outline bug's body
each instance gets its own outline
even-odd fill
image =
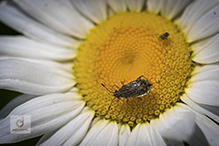
[[[169,33],[165,32],[167,33],[165,33],[159,37],[162,39],[163,40],[167,39],[167,38],[169,35]]]
[[[123,86],[117,90],[115,90],[115,92],[110,91],[105,87],[106,86],[102,84],[102,86],[103,86],[110,92],[115,94],[112,95],[116,97],[113,100],[117,98],[119,99],[122,98],[126,98],[128,100],[130,98],[139,97],[139,99],[143,101],[140,97],[144,96],[145,95],[150,91],[152,84],[150,84],[148,80],[143,76],[143,75],[139,77],[135,80],[129,83],[124,85],[122,82]],[[146,79],[143,79],[144,78]]]
[[[122,86],[118,91],[116,90],[113,96],[117,97],[118,98],[122,97],[128,99],[128,98],[141,97],[147,94],[150,90],[150,88],[152,84],[151,84],[146,80],[141,78],[144,76],[140,76],[140,77],[136,79],[136,80]]]

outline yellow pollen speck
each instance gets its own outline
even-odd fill
[[[128,123],[132,127],[143,122],[148,122],[152,119],[156,118],[167,109],[171,108],[177,102],[180,100],[180,96],[183,94],[185,86],[190,74],[194,67],[194,64],[191,59],[191,49],[185,41],[184,36],[171,21],[165,19],[157,15],[146,12],[136,13],[132,11],[112,16],[104,22],[99,24],[90,31],[83,43],[79,46],[77,55],[74,61],[74,65],[73,69],[77,84],[76,85],[88,106],[95,111],[95,115],[102,118],[114,120],[118,122]],[[129,98],[121,97],[119,99],[113,95],[116,90],[118,91],[122,86],[136,80],[142,74],[150,84],[153,84],[149,93],[141,97],[142,100],[137,99],[140,97],[133,97]],[[169,36],[163,36],[167,32]],[[104,88],[101,84],[105,86]]]

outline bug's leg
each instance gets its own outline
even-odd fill
[[[116,85],[111,86],[114,87],[116,87],[119,91],[120,88]]]
[[[138,97],[137,99],[142,100],[140,101],[145,102],[142,98]]]
[[[120,82],[122,83],[120,84],[124,85],[125,80]]]
[[[142,78],[142,77],[146,79],[147,81],[147,78],[143,75],[142,75],[138,77],[137,80]]]
[[[128,102],[128,97],[126,101],[129,106],[130,104]]]
[[[102,82],[101,85],[109,91],[109,92],[113,93],[115,92],[110,91]]]
[[[111,102],[109,108],[108,106],[108,111],[109,111],[113,102],[117,97],[115,97]],[[117,100],[117,102],[118,102],[118,101]]]
[[[142,75],[137,78],[139,79],[143,77],[145,76],[143,75]]]

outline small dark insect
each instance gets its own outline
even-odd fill
[[[167,39],[167,38],[169,35],[169,33],[165,32],[167,33],[165,33],[159,37],[162,39],[163,40]]]
[[[140,98],[141,97],[145,95],[150,91],[152,84],[150,84],[148,80],[142,75],[135,80],[129,83],[124,85],[123,82],[122,83],[123,86],[120,88],[116,86],[118,89],[113,92],[106,88],[105,85],[101,83],[101,85],[107,89],[109,92],[114,93],[115,98],[112,100],[111,105],[113,101],[113,100],[117,98],[120,99],[120,97],[125,98],[127,99],[127,103],[129,98],[140,97],[138,99],[142,100],[140,101],[144,101],[144,100]],[[109,110],[111,106],[110,104],[109,108]]]

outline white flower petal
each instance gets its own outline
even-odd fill
[[[38,136],[47,133],[48,131],[52,131],[60,127],[80,113],[85,103],[82,101],[74,101],[74,98],[65,94],[49,94],[51,95],[42,96],[28,101],[14,109],[3,121],[0,126],[1,131],[0,136],[0,142],[3,143],[11,143],[20,141]],[[31,116],[31,134],[10,134],[10,116],[12,115],[27,115]]]
[[[38,40],[42,42],[55,44],[65,46],[74,47],[76,47],[81,43],[69,37],[56,32],[53,30],[43,25],[28,17],[24,14],[22,13],[16,8],[7,3],[10,1],[3,1],[0,5],[0,19],[9,26],[18,31],[19,32],[20,32],[31,38]]]
[[[63,5],[72,9],[73,8],[74,8],[70,1],[68,0],[59,0],[58,2],[62,3]]]
[[[191,108],[195,111],[200,113],[204,115],[206,115],[211,118],[218,122],[219,122],[219,116],[214,114],[215,113],[212,113],[209,111],[203,108],[197,103],[196,103],[189,98],[185,93],[181,98],[182,101],[184,102]],[[218,113],[218,110],[217,111]]]
[[[188,141],[189,144],[192,145],[210,145],[214,146],[218,145],[219,141],[218,136],[219,138],[219,128],[218,124],[214,123],[214,122],[204,115],[200,114],[200,113],[193,110],[189,107],[183,104],[179,105],[183,108],[190,110],[196,114],[196,123],[199,127],[201,131],[199,131],[195,133],[195,137]],[[203,133],[203,134],[200,133],[204,132]],[[207,139],[207,143],[206,141]]]
[[[39,142],[37,143],[40,145],[55,145],[53,144],[60,145],[78,145],[80,142],[84,137],[90,125],[92,119],[94,115],[94,112],[88,110],[88,108],[85,108],[79,115],[69,122],[64,126],[58,130],[55,134],[50,137],[45,141],[43,143]],[[43,139],[48,136],[44,135],[42,139]]]
[[[115,14],[116,12],[111,9],[108,9],[108,17],[109,17]]]
[[[125,0],[127,5],[129,9],[129,10],[133,11],[137,11],[138,12],[142,9],[144,5],[142,4],[144,4],[144,0]]]
[[[123,124],[118,127],[120,127],[119,132],[119,146],[125,146],[126,144],[126,142],[130,134],[130,128],[127,124]]]
[[[175,18],[178,14],[184,10],[184,8],[193,0],[176,0],[178,1],[174,0],[164,0],[165,2],[165,4],[161,6],[161,15],[162,15],[167,18],[170,19],[171,19]]]
[[[196,69],[195,70],[192,74],[192,77],[188,84],[197,82],[202,81],[211,80],[215,80],[219,81],[219,73],[218,75],[219,69],[219,65],[215,64],[216,65],[206,65]]]
[[[210,9],[216,4],[219,2],[210,0],[210,2],[205,0],[198,0],[200,1],[195,1],[188,6],[186,7],[185,11],[184,11],[182,16],[179,20],[179,26],[183,29],[189,28],[193,26],[189,25],[190,23],[192,24],[194,23],[201,17]]]
[[[147,123],[143,123],[145,124],[138,124],[131,133],[127,141],[126,145],[129,146],[141,146],[143,145],[152,146],[151,138],[150,134],[149,130],[150,132],[149,124]]]
[[[103,22],[107,17],[106,0],[74,0],[72,1],[74,5],[78,8],[78,10],[94,22],[97,23]]]
[[[14,108],[23,103],[32,99],[36,97],[35,95],[30,95],[25,94],[21,95],[17,97],[12,100],[4,107],[0,110],[0,119],[5,118]]]
[[[219,106],[214,106],[208,105],[200,104],[198,105],[210,112],[218,116],[213,118],[216,118],[213,120],[218,121],[219,121],[218,117],[219,115],[219,111],[218,113],[219,109]],[[209,115],[209,117],[210,117],[210,116]]]
[[[115,12],[120,13],[126,11],[126,5],[125,0],[108,0],[108,3],[112,8]]]
[[[81,94],[80,94],[78,89],[77,88],[73,88],[66,93],[69,97],[70,96],[75,100],[81,100],[82,98]]]
[[[219,11],[219,1],[213,1],[215,0],[206,1],[201,0],[193,2],[190,6],[188,6],[180,19],[179,18],[178,24],[185,33],[187,38],[189,42],[193,42],[207,37],[212,35],[219,31],[219,23],[218,19]]]
[[[157,13],[161,12],[161,16],[162,15],[167,18],[170,19],[172,19],[176,17],[191,1],[192,0],[176,0],[178,1],[172,0],[148,0],[147,2],[148,10],[157,14]]]
[[[161,128],[156,125],[159,123],[159,120],[155,119],[156,120],[151,120],[150,125],[149,129],[150,127],[150,134],[151,138],[152,146],[166,146],[166,145],[163,138],[162,137],[158,131],[158,128]]]
[[[202,81],[194,83],[189,84],[187,89],[186,90],[187,95],[194,101],[198,103],[210,105],[217,106],[219,105],[219,96],[218,92],[219,88],[219,81],[216,81],[208,80],[206,81]]]
[[[212,121],[208,119],[206,118],[208,117],[206,117],[202,115],[203,116],[199,115],[202,116],[197,118],[197,123],[200,128],[206,137],[208,141],[208,142],[211,146],[215,146],[219,144],[219,126]]]
[[[214,63],[219,61],[219,48],[218,50],[219,42],[219,34],[218,34],[214,36],[209,38],[209,39],[204,40],[194,44],[193,46],[192,44],[192,48],[194,48],[194,59],[192,59],[196,62],[204,64],[213,63]]]
[[[47,62],[44,62],[48,64],[42,64],[36,63],[20,60],[7,59],[5,60],[0,60],[0,88],[1,88],[22,92],[28,94],[40,95],[45,94],[58,92],[62,92],[66,91],[71,88],[74,84],[74,80],[71,78],[69,78],[69,73],[55,66],[51,63],[51,67]]]
[[[195,114],[188,110],[185,110],[177,105],[173,108],[167,111],[162,115],[160,115],[159,119],[159,123],[157,123],[158,130],[164,139],[168,139],[180,142],[182,143],[182,142],[187,140],[194,134],[195,128]]]
[[[61,2],[56,0],[15,0],[16,3],[30,15],[39,21],[54,29],[59,32],[81,38],[84,38],[87,34],[89,30],[93,27],[93,24],[84,18],[74,9],[72,9]]]
[[[62,76],[70,79],[72,79],[73,75],[72,76],[72,71],[73,61],[61,62],[57,62],[50,60],[37,59],[16,57],[12,56],[14,57],[4,55],[2,56],[0,56],[0,61],[10,60],[23,61],[30,63],[38,64],[40,65],[49,66],[57,69],[57,73],[64,75]]]
[[[166,1],[164,0],[147,0],[146,4],[147,2],[148,11],[154,12],[156,14],[160,12],[161,11],[161,7],[164,6],[164,5]]]
[[[16,37],[4,36],[5,37],[0,37],[0,56],[11,56],[20,57],[31,58],[44,59],[60,61],[65,61],[73,59],[73,58],[76,54],[76,50],[74,49],[69,49],[62,47],[54,46],[37,42],[28,38],[21,36]]]
[[[45,141],[54,135],[57,131],[58,130],[60,129],[55,128],[57,129],[50,130],[46,132],[47,133],[43,135],[37,143],[36,146],[43,145]]]
[[[81,143],[80,146],[84,146],[88,145],[93,146],[103,146],[101,145],[107,146],[118,145],[118,124],[116,122],[112,122],[105,120],[100,120],[89,130],[86,136]]]
[[[101,121],[103,119],[98,118],[94,118],[92,122],[90,128],[91,126],[90,130],[93,126],[95,126],[97,122]]]
[[[78,145],[81,140],[82,142],[82,140],[86,134],[86,132],[87,132],[90,125],[91,121],[94,116],[94,113],[90,111],[85,114],[87,115],[83,114],[85,115],[78,115],[80,116],[84,116],[83,118],[86,118],[86,120],[86,121],[83,122],[83,120],[85,120],[85,119],[80,118],[82,119],[80,119],[77,121],[75,121],[75,123],[73,123],[71,127],[76,125],[76,122],[78,123],[82,122],[83,124],[82,126],[76,127],[78,129],[76,129],[77,131],[73,134],[75,135],[71,134],[73,135],[63,144],[67,146],[70,145]]]

